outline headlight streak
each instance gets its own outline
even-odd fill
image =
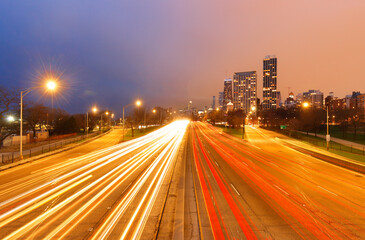
[[[144,212],[140,213],[142,217],[134,227],[134,230],[131,239],[139,239],[148,217],[152,209],[152,207],[157,197],[157,194],[161,187],[163,181],[170,167],[180,145],[183,137],[183,133],[179,133],[177,141],[172,144],[165,149],[173,148],[167,153],[164,164],[160,168],[152,181],[152,184],[156,182],[156,187],[154,189],[152,194],[150,194],[153,185],[151,184],[150,185],[135,211],[132,218],[131,217],[127,226],[120,239],[124,239],[128,233],[129,229],[133,222],[142,205],[147,205]],[[148,197],[146,196],[150,196],[146,204],[144,200]],[[160,176],[158,180],[156,181],[158,175]],[[161,172],[162,170],[162,174],[158,174]],[[162,156],[161,158],[160,160],[162,160]]]
[[[158,158],[154,160],[154,161],[133,186],[123,199],[120,202],[109,215],[108,217],[93,235],[92,239],[103,239],[107,238],[114,228],[116,224],[134,198],[152,173],[156,168],[163,157],[169,149],[167,146],[164,151],[160,154]],[[184,121],[181,121],[181,128],[185,129],[178,134],[180,135],[184,135],[188,122]],[[125,227],[125,231],[123,235],[130,230],[130,227],[132,222],[131,220],[127,227]],[[170,147],[176,140],[170,140]],[[138,212],[139,211],[135,210],[133,219]],[[153,186],[153,182],[151,182],[150,187]],[[164,166],[163,162],[160,168]],[[155,174],[155,178],[156,178],[158,174]],[[143,203],[142,199],[140,203]],[[177,139],[180,137],[175,137]],[[139,224],[139,229],[141,226]]]
[[[136,150],[141,147],[141,145],[150,143],[151,142],[157,140],[155,139],[149,139],[144,141],[143,141],[137,145],[136,144],[123,149],[99,159],[82,167],[72,171],[57,178],[21,194],[10,199],[0,203],[0,207],[2,207],[20,199],[21,198],[31,194],[44,188],[50,185],[52,185],[64,179],[80,172],[86,169],[95,165],[98,165],[80,176],[84,176],[92,172],[123,156]],[[99,153],[95,153],[97,154],[89,154],[87,155],[89,156],[77,158],[80,160],[85,159],[92,156],[99,155]],[[105,160],[109,160],[105,162],[101,164],[98,163],[105,161]],[[113,156],[117,156],[113,158],[112,159]]]
[[[18,218],[38,208],[58,196],[64,194],[76,186],[90,179],[93,172],[132,152],[142,148],[141,152],[125,161],[112,170],[108,172],[98,179],[87,185],[84,188],[68,197],[64,200],[36,217],[11,233],[3,239],[13,239],[18,238],[28,232],[35,226],[42,223],[41,229],[43,229],[52,222],[54,218],[58,218],[72,209],[72,205],[76,207],[75,199],[78,203],[89,196],[93,197],[74,213],[50,232],[45,239],[56,237],[60,239],[64,237],[84,219],[88,215],[112,192],[123,183],[134,173],[146,164],[149,159],[163,149],[161,153],[154,159],[147,169],[138,179],[125,195],[124,199],[125,209],[129,206],[134,198],[141,189],[146,181],[156,169],[159,164],[161,165],[150,186],[143,199],[148,202],[148,206],[143,208],[142,219],[139,219],[137,229],[133,232],[134,236],[139,236],[146,222],[161,186],[160,185],[167,173],[172,163],[185,132],[188,121],[177,121],[143,137],[79,157],[70,159],[65,163],[60,164],[35,171],[32,176],[38,175],[41,177],[47,173],[60,170],[65,171],[64,167],[73,168],[83,162],[90,162],[85,165],[71,171],[32,189],[24,193],[20,194],[0,203],[0,207],[4,209],[5,207],[12,208],[0,215],[0,227],[8,224]],[[66,210],[59,213],[50,221],[43,221],[50,217],[64,208]],[[27,197],[34,195],[31,199],[18,205],[16,203]],[[115,220],[112,225],[108,224],[108,228],[112,228],[118,222],[120,215]],[[37,195],[41,191],[54,186],[54,188]],[[138,208],[141,212],[142,200]],[[108,181],[112,181],[107,186],[103,187]],[[133,220],[137,214],[135,211]],[[152,191],[151,195],[146,194]],[[96,196],[92,192],[97,192]],[[57,235],[62,232],[62,236]],[[31,180],[31,177],[25,177]]]
[[[113,173],[119,170],[117,174],[121,174],[116,178],[101,191],[90,200],[86,203],[76,212],[71,216],[61,225],[56,229],[49,234],[46,238],[51,238],[59,232],[63,228],[77,217],[90,206],[93,204],[93,207],[83,214],[78,221],[79,222],[84,218],[103,200],[108,196],[106,195],[102,197],[102,198],[98,200],[103,194],[109,190],[112,191],[118,187],[131,175],[137,170],[138,165],[142,164],[145,159],[152,156],[163,147],[162,143],[162,139],[146,149],[141,153],[129,159],[121,165],[112,171]],[[69,226],[66,231],[58,239],[62,238],[77,225],[73,223],[73,226]],[[116,177],[115,175],[111,177]],[[96,191],[97,189],[93,190]]]
[[[40,222],[44,220],[44,217],[48,215],[48,216],[54,213],[69,202],[88,189],[88,186],[81,191],[74,195],[68,198],[59,204],[40,215],[36,218],[24,225],[20,228],[13,232],[9,235],[2,239],[5,239],[3,240],[10,239],[16,239],[23,235],[31,229],[32,224],[33,226]],[[90,174],[89,176],[85,178],[74,184],[75,186],[83,182],[92,177]]]

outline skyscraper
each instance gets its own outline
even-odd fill
[[[215,97],[216,96],[213,96],[213,100],[212,105],[213,110],[215,110],[216,106],[215,108],[216,105],[215,102],[216,104]]]
[[[248,72],[237,72],[234,74],[233,81],[233,100],[234,108],[235,110],[242,109],[246,114],[250,112],[252,107],[255,106],[256,108],[257,98],[257,76],[256,71],[252,71]]]
[[[266,56],[263,61],[263,100],[262,104],[263,110],[271,109],[275,109],[278,107],[277,104],[277,92],[276,94],[277,88],[277,58],[274,56]]]
[[[233,100],[232,95],[232,79],[230,78],[228,78],[224,80],[224,92],[223,107],[226,111],[227,104]]]
[[[223,108],[224,93],[225,92],[219,92],[218,102],[218,106],[219,108]]]

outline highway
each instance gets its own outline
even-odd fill
[[[365,184],[364,175],[329,163],[289,147],[276,133],[253,127],[246,127],[246,140],[233,137],[206,123],[181,120],[174,122],[140,138],[121,143],[121,129],[116,129],[104,136],[70,150],[0,172],[0,239],[365,239]],[[300,147],[300,142],[290,140],[293,145]]]
[[[189,139],[191,151],[189,157],[193,175],[200,236],[204,239],[353,239],[365,239],[365,184],[364,175],[325,162],[311,156],[300,153],[286,146],[280,141],[276,139],[275,133],[251,127],[247,127],[246,135],[248,140],[242,140],[223,133],[220,129],[204,123],[196,122],[191,124]]]
[[[189,122],[182,120],[170,124],[156,131],[134,140],[118,144],[121,136],[121,130],[115,130],[111,133],[92,142],[63,153],[54,155],[32,163],[26,164],[4,171],[0,173],[0,239],[126,239],[151,238],[157,234],[156,230],[162,210],[173,168]]]

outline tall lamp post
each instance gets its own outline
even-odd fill
[[[326,108],[324,108],[322,107],[323,110],[326,110],[326,119],[327,117],[326,123],[327,127],[326,142],[326,147],[328,151],[329,149],[330,138],[329,127],[329,108],[327,104]],[[304,102],[302,106],[305,108],[307,108],[311,105],[307,102]]]
[[[89,111],[87,111],[86,127],[87,137],[88,137],[89,128],[88,123],[88,115]],[[95,114],[97,112],[97,108],[95,106],[92,108],[92,112]]]
[[[125,114],[125,109],[130,106],[134,104],[138,107],[141,106],[142,102],[139,100],[138,99],[135,103],[131,103],[127,105],[123,106],[123,136],[122,138],[124,142],[124,138],[125,124],[125,116],[124,112]]]
[[[242,135],[242,139],[244,139],[245,131],[245,122],[246,118],[244,113],[241,114],[243,114],[243,118],[242,116],[243,120]]]
[[[22,137],[23,131],[23,97],[24,97],[33,90],[40,87],[32,87],[20,92],[20,147],[19,156],[22,161],[23,157],[23,146],[22,148],[23,141]],[[53,92],[57,87],[57,83],[53,80],[48,80],[45,85],[46,90]]]

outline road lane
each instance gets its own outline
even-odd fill
[[[138,139],[97,150],[80,156],[64,159],[65,155],[61,154],[41,163],[29,164],[15,168],[8,172],[4,171],[0,175],[0,239],[67,239],[144,238],[143,233],[150,214],[156,204],[156,199],[164,198],[164,193],[161,189],[164,183],[169,180],[168,174],[170,174],[187,127],[189,121],[177,121],[169,125]],[[94,144],[92,148],[99,146]],[[157,226],[155,221],[153,226]]]
[[[205,213],[210,220],[211,232],[216,238],[232,238],[263,239],[267,238],[282,239],[359,239],[365,237],[364,225],[365,221],[364,176],[360,174],[326,163],[314,158],[289,149],[274,138],[254,129],[248,131],[250,141],[246,142],[223,133],[218,129],[204,123],[193,123],[192,128],[192,146],[194,153],[197,189],[202,192],[206,212],[202,211],[201,217],[206,218]],[[197,198],[199,200],[199,192]]]

